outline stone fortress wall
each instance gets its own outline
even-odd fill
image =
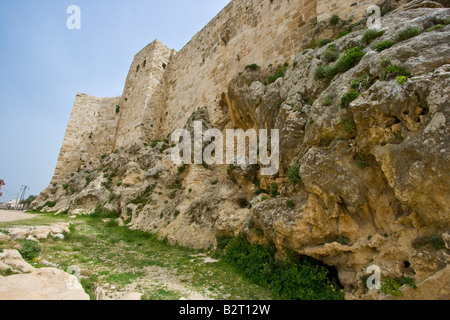
[[[138,140],[147,140],[158,136],[162,124],[163,114],[165,107],[164,101],[166,88],[165,77],[167,67],[171,58],[175,53],[159,41],[155,40],[136,55],[130,68],[123,93],[120,103],[121,110],[120,115],[120,119],[116,134],[115,147],[118,148],[127,146]]]
[[[119,119],[119,115],[116,111],[117,106],[121,98],[102,98],[91,96],[86,94],[78,93],[76,97],[57,163],[54,175],[51,184],[63,182],[73,173],[83,170],[88,170],[98,165],[100,159],[102,155],[111,153],[115,137]]]
[[[366,9],[375,0],[361,1],[355,6],[353,0],[326,1],[316,0],[240,0],[231,2],[175,56],[171,63],[168,71],[167,116],[171,121],[166,123],[165,132],[169,133],[178,128],[182,128],[193,111],[206,106],[214,126],[221,127],[221,93],[226,92],[227,85],[231,79],[244,69],[246,65],[257,64],[265,67],[270,64],[276,65],[291,61],[294,55],[301,51],[301,45],[305,37],[311,29],[311,21],[316,17],[321,20],[329,19],[332,15],[337,14],[343,19],[360,18],[366,14]]]
[[[336,13],[343,19],[358,19],[366,15],[367,8],[381,0],[366,0],[362,1],[348,0],[329,1],[321,0],[233,0],[178,53],[156,40],[143,49],[135,56],[129,71],[122,96],[115,98],[100,98],[82,94],[77,95],[52,182],[60,182],[79,170],[88,170],[97,164],[100,157],[122,147],[127,147],[140,140],[145,141],[164,138],[176,128],[182,128],[192,113],[199,108],[207,107],[213,125],[223,129],[225,125],[221,103],[221,97],[231,79],[248,65],[255,63],[262,66],[270,64],[276,65],[291,61],[294,55],[300,51],[303,40],[311,29],[311,21],[317,17],[317,21],[328,19]],[[117,105],[121,109],[116,113]]]

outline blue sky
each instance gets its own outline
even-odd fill
[[[218,13],[228,4],[231,0],[167,0],[163,1],[149,0],[67,0],[1,0],[0,6],[0,179],[4,179],[6,184],[2,189],[3,195],[0,202],[5,202],[16,197],[21,185],[27,185],[32,189],[26,194],[38,194],[47,187],[52,177],[76,93],[81,92],[102,97],[113,97],[121,95],[127,74],[134,55],[154,39],[158,39],[170,48],[179,50]],[[66,27],[67,9],[72,4],[81,8],[81,30],[70,30]]]

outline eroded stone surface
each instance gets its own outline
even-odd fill
[[[85,293],[76,277],[68,274],[60,270],[52,268],[45,268],[41,269],[36,269],[32,272],[28,274],[21,274],[0,278],[0,300],[89,300],[89,296]]]

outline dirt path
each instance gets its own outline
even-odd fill
[[[0,222],[9,222],[23,220],[34,218],[36,217],[36,215],[30,214],[25,213],[21,211],[16,211],[0,210]]]

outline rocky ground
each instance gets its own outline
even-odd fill
[[[252,243],[274,243],[281,256],[288,247],[300,255],[312,257],[335,269],[348,299],[384,299],[385,295],[365,287],[367,267],[379,265],[384,283],[398,279],[407,279],[417,290],[404,289],[405,297],[440,299],[450,299],[448,280],[450,213],[448,204],[450,199],[450,152],[448,119],[450,115],[450,9],[434,1],[412,1],[385,14],[382,18],[382,33],[369,32],[364,21],[340,21],[336,26],[325,20],[318,24],[295,58],[284,65],[250,66],[232,80],[222,96],[223,118],[228,127],[280,129],[281,170],[277,176],[261,177],[259,166],[190,165],[177,167],[170,161],[171,141],[138,141],[127,149],[120,149],[102,157],[101,166],[75,172],[65,184],[49,186],[33,204],[35,209],[72,215],[92,213],[97,210],[113,213],[121,224],[156,234],[170,243],[200,249],[215,247],[217,236],[230,237],[244,232]],[[192,121],[202,121],[205,129],[211,126],[206,108],[199,108],[184,127],[192,130]]]
[[[241,277],[233,268],[214,258],[209,253],[191,249],[171,246],[154,238],[150,234],[119,227],[115,221],[109,218],[94,218],[86,217],[72,218],[64,216],[34,214],[32,219],[16,222],[0,223],[0,299],[25,300],[33,299],[44,300],[78,300],[82,299],[103,300],[199,300],[222,299],[271,299],[270,291],[250,283]],[[29,241],[33,244],[30,250]]]

